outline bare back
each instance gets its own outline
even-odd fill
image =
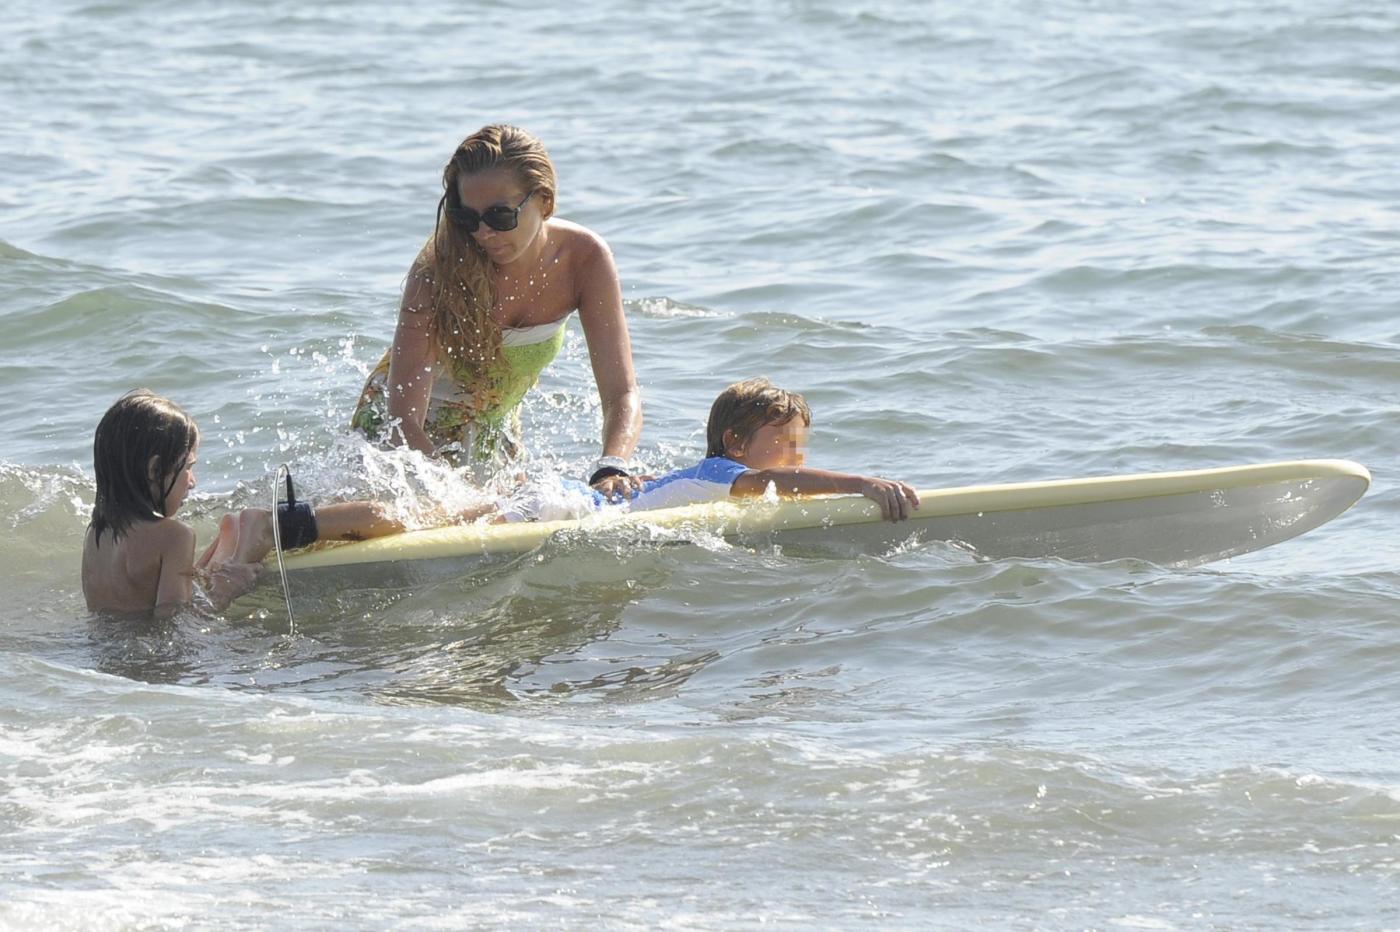
[[[193,589],[194,531],[173,518],[135,523],[119,540],[109,531],[103,534],[100,546],[91,527],[85,535],[81,571],[82,587],[89,611],[125,614],[164,614],[191,601]]]

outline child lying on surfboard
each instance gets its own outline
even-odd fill
[[[194,531],[174,517],[195,484],[194,472],[200,436],[193,419],[174,403],[143,389],[124,395],[103,415],[94,437],[95,503],[84,541],[81,573],[82,587],[89,611],[166,617],[192,602],[196,579],[216,611],[254,586],[259,563],[273,548],[272,512],[250,508],[221,518],[219,535],[196,561]],[[277,509],[278,528],[283,549],[305,546],[319,539],[360,540],[405,530],[376,502],[350,502],[328,505],[314,512],[308,504],[291,501]]]
[[[919,504],[916,491],[906,483],[869,476],[811,468],[805,465],[805,446],[811,422],[810,408],[800,394],[781,389],[762,377],[729,385],[713,403],[707,425],[707,457],[694,466],[645,481],[625,504],[632,512],[714,501],[762,496],[771,484],[779,496],[858,493],[877,502],[885,520],[905,520]],[[594,490],[573,488],[563,503],[534,489],[513,497],[504,509],[504,521],[579,516],[579,512],[623,504],[621,499],[608,499]]]

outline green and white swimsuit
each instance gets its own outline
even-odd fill
[[[566,319],[537,326],[502,329],[501,352],[484,373],[471,365],[436,363],[424,429],[437,452],[471,464],[498,466],[517,458],[520,452],[520,403],[537,382],[541,372],[553,361],[564,341]],[[350,424],[375,440],[382,440],[395,426],[388,414],[387,391],[390,355],[388,351],[367,379]],[[477,392],[477,382],[486,379],[485,391]]]

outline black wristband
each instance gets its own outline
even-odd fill
[[[601,479],[616,476],[620,476],[625,477],[631,475],[624,469],[613,466],[602,466],[594,471],[590,477],[588,483],[589,487],[593,485]]]

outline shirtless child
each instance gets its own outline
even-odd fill
[[[273,547],[272,513],[264,509],[247,509],[221,518],[219,535],[196,562],[194,531],[174,517],[195,485],[194,471],[200,438],[195,422],[174,403],[143,389],[124,395],[106,413],[96,429],[94,444],[96,499],[83,546],[81,578],[88,611],[167,617],[192,602],[196,578],[217,611],[253,587],[261,560]],[[331,504],[314,511],[306,504],[279,510],[279,530],[284,550],[304,546],[318,539],[358,540],[403,531],[403,525],[387,515],[382,505],[370,501]]]

